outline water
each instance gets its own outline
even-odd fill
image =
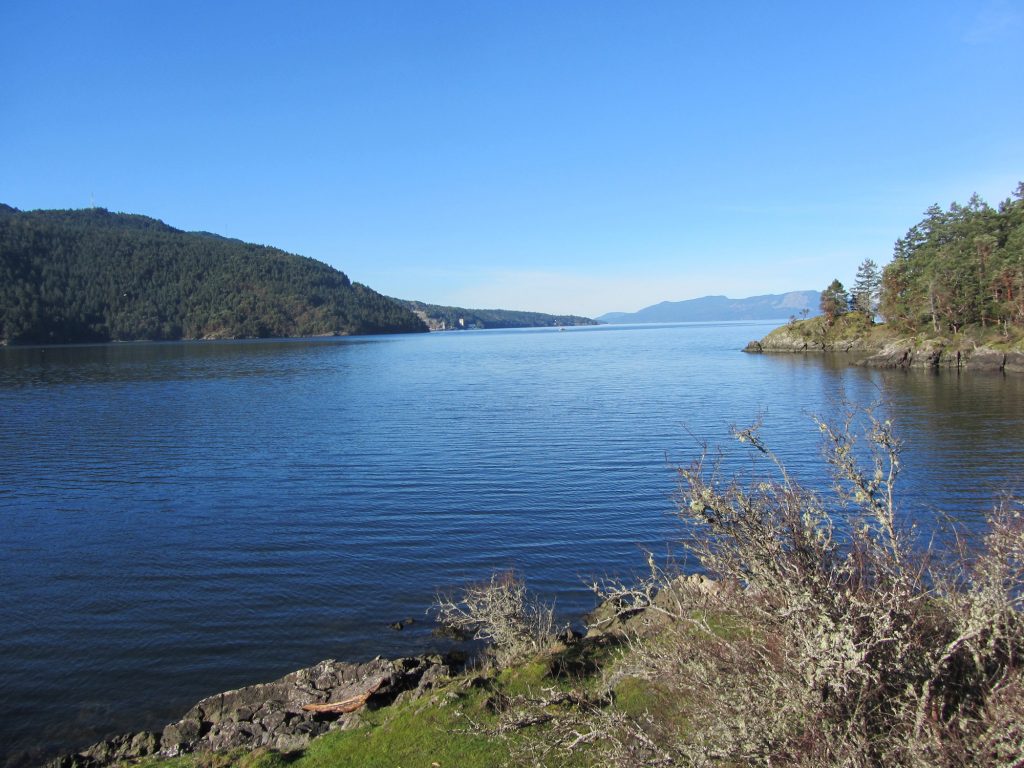
[[[206,694],[275,677],[327,657],[353,660],[422,651],[434,644],[425,611],[437,591],[513,567],[571,618],[593,606],[584,579],[641,569],[646,546],[661,552],[677,532],[671,517],[675,479],[670,466],[699,456],[701,440],[726,443],[730,424],[747,425],[763,412],[766,436],[798,476],[819,484],[818,435],[808,415],[831,412],[842,395],[859,403],[886,399],[907,443],[904,501],[925,523],[942,511],[974,525],[1001,490],[1024,487],[1024,379],[867,370],[819,357],[743,355],[738,348],[769,331],[771,324],[719,324],[499,331],[323,340],[117,345],[0,351],[0,764],[95,741],[111,731],[159,727]],[[386,625],[407,616],[417,622],[400,633]]]

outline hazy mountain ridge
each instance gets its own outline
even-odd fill
[[[809,317],[820,313],[819,307],[820,291],[806,290],[788,292],[783,294],[769,294],[737,299],[733,299],[723,295],[715,295],[680,301],[664,301],[634,312],[610,312],[596,318],[600,323],[640,323],[786,319],[791,316],[799,317],[805,308]]]

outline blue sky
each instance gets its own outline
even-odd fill
[[[975,190],[992,203],[1008,196],[1024,176],[1024,0],[830,3],[422,2],[37,2],[0,5],[0,147],[0,201],[23,209],[99,207],[154,216],[185,230],[204,230],[279,247],[328,262],[383,293],[445,304],[596,314],[716,293],[738,296],[822,287],[834,277],[849,282],[863,258],[888,263],[893,242],[934,202],[965,201]]]

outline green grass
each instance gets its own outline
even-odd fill
[[[466,674],[416,700],[361,712],[361,725],[350,730],[330,732],[313,741],[305,751],[290,756],[264,750],[188,755],[171,759],[150,758],[135,764],[139,768],[362,768],[492,768],[496,766],[524,764],[527,745],[549,729],[543,724],[499,734],[494,733],[499,723],[501,703],[541,699],[553,689],[567,691],[590,678],[561,674],[562,668],[549,653],[505,670]],[[584,767],[593,763],[584,752],[558,759],[559,765]]]
[[[392,708],[369,713],[364,717],[365,725],[357,729],[328,734],[314,741],[301,757],[291,764],[294,768],[341,768],[349,766],[363,768],[431,768],[435,763],[443,768],[461,766],[468,768],[495,766],[508,762],[510,758],[510,744],[504,740],[472,732],[471,718],[477,722],[489,719],[484,711],[482,691],[473,690],[462,694],[448,703],[443,703],[444,694]]]
[[[521,696],[534,697],[539,696],[542,688],[551,686],[557,682],[550,677],[550,665],[547,657],[540,657],[528,662],[500,671],[496,679],[496,689],[508,696]]]
[[[557,716],[572,713],[572,703],[552,704],[543,711],[537,701],[549,699],[558,692],[573,692],[596,701],[606,696],[605,681],[621,657],[620,639],[612,635],[601,635],[553,650],[507,669],[471,671],[456,677],[418,699],[360,712],[360,724],[348,730],[330,732],[313,741],[303,752],[286,755],[266,750],[188,755],[171,759],[150,758],[134,764],[138,768],[381,768],[464,768],[535,765],[537,747],[551,744],[552,724],[545,723],[499,732],[504,709],[507,719],[518,719],[520,711],[545,712]],[[686,726],[685,705],[655,683],[627,676],[616,682],[607,705],[631,717],[653,717],[661,728],[675,731]],[[584,745],[569,755],[554,749],[541,761],[546,764],[578,768],[602,764],[600,743]],[[717,635],[728,635],[743,630],[714,616],[710,630]],[[654,624],[648,642],[671,641],[663,627]]]
[[[446,686],[418,700],[366,713],[361,728],[326,735],[314,741],[301,757],[289,764],[294,768],[442,768],[493,768],[497,766],[522,764],[526,745],[548,729],[545,725],[533,726],[499,735],[492,734],[499,722],[498,702],[522,697],[537,699],[552,688],[568,690],[569,681],[552,676],[550,656],[543,656],[508,669],[457,678]],[[558,762],[566,767],[591,765],[585,752]]]
[[[291,763],[289,756],[263,749],[258,749],[253,751],[235,750],[225,753],[204,753],[188,755],[175,758],[145,758],[132,764],[135,768],[283,768]]]

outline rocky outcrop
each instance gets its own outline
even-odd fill
[[[944,347],[932,340],[919,343],[913,340],[901,339],[885,345],[857,363],[868,367],[887,368],[936,368],[951,358],[947,354],[944,358]]]
[[[868,367],[885,368],[908,368],[947,369],[980,372],[999,372],[1015,374],[1024,373],[1024,352],[1006,351],[983,346],[958,346],[948,341],[935,339],[899,339],[889,343],[857,363]]]
[[[945,369],[982,372],[1024,373],[1024,351],[982,345],[960,338],[896,337],[875,326],[868,332],[861,334],[833,336],[820,331],[820,327],[808,325],[806,321],[777,328],[762,339],[749,342],[744,351],[750,353],[802,353],[825,352],[850,354],[852,364],[878,368],[928,369]]]
[[[1008,352],[1005,357],[1003,371],[1005,373],[1024,374],[1024,352]]]
[[[750,341],[744,349],[745,352],[755,353],[768,352],[796,352],[821,351],[821,345],[812,346],[810,339],[801,334],[791,331],[787,326],[775,330],[759,341],[755,340]]]
[[[806,326],[797,325],[793,326],[787,325],[774,330],[761,340],[751,340],[743,350],[750,353],[773,352],[799,353],[811,352],[867,353],[876,347],[870,340],[858,336],[834,337],[819,333],[807,332]]]
[[[149,730],[136,733],[121,734],[95,744],[77,753],[63,756],[47,764],[47,768],[93,768],[107,765],[120,761],[155,755],[159,751],[160,734]]]
[[[391,659],[376,658],[360,665],[328,660],[290,674],[276,681],[224,692],[199,701],[179,720],[166,726],[161,733],[147,731],[117,736],[51,762],[47,768],[96,768],[121,760],[156,755],[171,757],[186,753],[264,747],[286,752],[302,749],[314,738],[330,730],[352,727],[359,722],[359,712],[307,711],[304,707],[362,698],[369,709],[385,706],[401,698],[417,697],[450,674],[449,659],[436,655]]]

